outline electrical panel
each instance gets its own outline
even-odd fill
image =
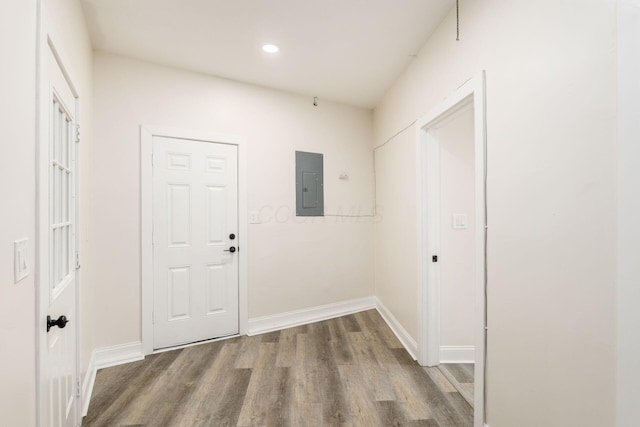
[[[324,216],[323,172],[323,154],[296,151],[296,216]]]

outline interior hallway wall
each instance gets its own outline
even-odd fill
[[[490,427],[569,426],[595,427],[615,424],[615,286],[616,24],[616,0],[463,1],[460,5],[461,41],[456,41],[456,16],[451,12],[374,111],[375,147],[392,140],[376,153],[378,204],[385,214],[376,226],[376,293],[410,333],[417,337],[417,259],[411,255],[417,245],[415,135],[413,126],[393,137],[482,69],[487,71],[489,247],[487,417]],[[389,254],[398,242],[409,249],[402,255]]]
[[[34,426],[36,417],[35,339],[35,283],[33,270],[35,255],[35,99],[36,77],[35,53],[36,39],[36,0],[8,0],[0,3],[0,26],[4,35],[0,39],[0,56],[5,59],[2,66],[0,109],[3,136],[0,145],[0,189],[2,196],[2,220],[0,224],[0,341],[0,375],[2,386],[0,390],[0,412],[3,426]],[[14,285],[13,241],[25,237],[29,239],[28,257],[31,264],[31,275]]]
[[[373,210],[373,164],[371,155],[372,111],[319,100],[318,108],[312,105],[312,98],[240,83],[95,52],[93,68],[94,72],[95,120],[94,209],[96,254],[95,269],[98,293],[92,309],[98,318],[112,317],[112,321],[98,325],[97,348],[141,340],[140,317],[140,125],[152,125],[244,136],[247,142],[248,188],[248,209],[261,212],[262,223],[249,225],[249,252],[248,289],[250,318],[274,314],[373,295],[373,218],[333,217],[295,218],[295,150],[324,153],[325,212],[329,214],[370,215]],[[340,173],[348,173],[349,180],[338,180]]]

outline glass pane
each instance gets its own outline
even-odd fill
[[[61,200],[61,205],[62,211],[61,222],[68,222],[69,220],[69,176],[66,171],[62,171],[62,186],[61,191],[62,195]]]
[[[65,144],[65,148],[64,153],[65,151],[64,162],[66,167],[70,169],[70,152],[73,138],[73,134],[70,119],[65,115],[65,125],[66,133]]]
[[[54,220],[54,224],[62,222],[62,181],[63,171],[58,167],[56,167],[55,172],[54,192],[53,193],[55,211]]]
[[[69,120],[68,124],[69,130],[69,137],[68,148],[67,153],[68,151],[67,164],[70,169],[71,165],[73,156],[73,151],[75,147],[76,133],[73,126],[73,123]]]
[[[57,103],[54,99],[51,110],[50,117],[50,153],[51,159],[55,159],[55,151],[57,131],[56,132],[57,120]]]
[[[63,269],[64,261],[63,257],[64,251],[63,249],[64,245],[64,239],[63,232],[64,228],[58,228],[59,237],[58,238],[58,245],[57,249],[58,255],[58,273],[56,282],[56,286],[59,285],[63,278]]]
[[[69,228],[70,227],[66,226],[62,228],[62,241],[63,247],[61,261],[62,265],[61,266],[61,278],[66,278],[69,272]]]
[[[58,229],[54,229],[52,233],[51,259],[51,288],[54,290],[57,284],[58,270],[58,264],[59,252],[57,251],[58,243]]]
[[[58,167],[54,165],[52,173],[51,194],[51,200],[52,214],[51,219],[52,225],[58,223],[58,212],[57,199],[58,201],[57,193],[59,186],[59,178]]]
[[[61,111],[60,125],[61,123],[61,151],[60,153],[59,162],[66,167],[67,165],[66,159],[67,153],[68,139],[69,135],[66,115]]]
[[[68,241],[67,248],[67,270],[68,274],[72,273],[74,270],[74,253],[72,252],[73,244],[73,229],[71,225],[67,226],[67,237]]]
[[[62,165],[64,163],[64,159],[66,148],[66,143],[68,135],[66,124],[66,116],[61,107],[60,110],[59,122],[60,132],[60,142],[59,151],[57,159]]]
[[[56,120],[56,147],[55,152],[54,159],[59,162],[61,161],[61,148],[63,136],[64,129],[62,125],[63,121],[63,114],[59,105],[58,104],[58,108]]]
[[[59,107],[56,103],[56,109],[54,115],[54,121],[55,125],[54,130],[54,140],[53,138],[54,144],[53,151],[50,157],[54,160],[58,160],[59,146],[60,135],[59,116]]]

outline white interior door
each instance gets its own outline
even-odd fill
[[[77,316],[76,237],[76,209],[77,205],[76,188],[77,178],[75,113],[77,106],[77,99],[73,90],[51,50],[47,49],[46,76],[48,83],[48,104],[43,114],[42,145],[40,149],[40,225],[39,233],[40,277],[39,324],[40,348],[39,359],[40,421],[42,426],[65,427],[77,425],[79,391],[78,387],[77,330],[79,324]]]
[[[154,304],[153,313],[154,349],[162,348],[234,334],[239,332],[238,301],[237,216],[238,204],[237,173],[237,147],[232,145],[155,136],[153,140],[153,224]]]

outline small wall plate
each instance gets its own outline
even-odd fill
[[[468,227],[468,218],[466,214],[453,214],[452,217],[452,228],[455,229],[467,229]]]
[[[28,238],[18,240],[14,241],[14,283],[17,283],[29,275],[30,270],[29,266],[28,253]]]

